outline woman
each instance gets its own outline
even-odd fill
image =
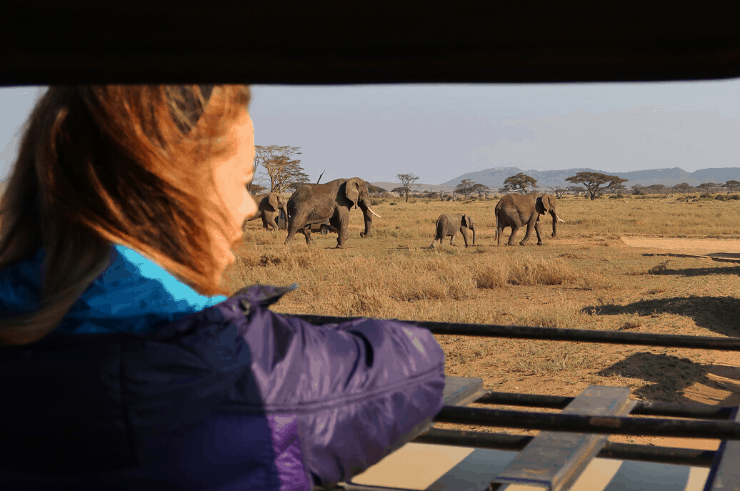
[[[350,478],[401,445],[442,408],[443,353],[428,331],[396,322],[360,320],[341,325],[315,326],[270,312],[267,307],[289,289],[250,287],[227,299],[221,275],[234,258],[230,247],[241,238],[241,223],[257,209],[244,186],[252,179],[254,147],[247,86],[108,86],[50,88],[32,113],[2,204],[0,223],[0,382],[5,397],[0,405],[0,488],[5,489],[305,489]]]

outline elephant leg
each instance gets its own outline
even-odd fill
[[[344,247],[344,243],[346,240],[348,232],[345,228],[340,228],[338,234],[336,249],[340,249]]]
[[[275,216],[271,215],[266,217],[266,225],[265,227],[267,230],[268,226],[273,231],[278,231],[279,229],[275,219]]]
[[[467,233],[465,228],[461,228],[461,230],[460,231],[464,241],[465,247],[466,248],[468,248],[468,240]]]
[[[310,224],[300,230],[302,234],[303,234],[306,240],[306,244],[309,245],[313,244],[314,242],[311,236]]]
[[[539,217],[535,222],[534,226],[537,237],[538,240],[537,245],[543,245],[543,243],[541,237],[540,222]]]
[[[531,219],[527,224],[527,227],[526,232],[524,237],[520,243],[521,246],[523,246],[527,243],[531,236],[532,230],[534,227],[534,223]]]
[[[507,243],[507,245],[511,246],[515,245],[515,236],[520,227],[516,225],[511,225],[512,231]]]
[[[451,233],[453,234],[449,234],[451,235],[450,244],[452,246],[454,245],[453,242],[456,236],[456,232]]]
[[[306,227],[301,225],[306,223],[307,217],[307,213],[302,213],[299,215],[296,211],[296,215],[292,216],[288,221],[288,234],[286,238],[284,243],[287,245],[294,237],[297,232],[303,233],[302,229]]]

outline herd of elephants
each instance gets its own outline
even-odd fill
[[[278,230],[276,219],[281,210],[288,219],[288,233],[284,244],[290,243],[297,231],[305,236],[307,244],[312,244],[311,225],[328,222],[338,232],[337,248],[342,248],[347,240],[350,209],[359,207],[363,212],[365,228],[359,235],[364,238],[370,234],[373,216],[380,218],[371,208],[372,202],[367,184],[362,179],[356,177],[348,179],[338,179],[322,184],[302,184],[287,201],[278,193],[270,193],[257,196],[258,213],[249,220],[262,219],[264,229]],[[512,231],[507,245],[514,245],[514,238],[519,228],[526,226],[526,233],[519,245],[524,245],[529,239],[534,228],[540,246],[543,242],[540,227],[540,216],[549,213],[552,217],[552,237],[556,236],[558,222],[564,221],[557,215],[556,199],[553,195],[517,194],[504,195],[495,206],[495,213],[497,222],[496,237],[498,244],[505,227],[511,227]],[[468,245],[468,231],[472,231],[472,245],[475,245],[475,225],[472,217],[464,214],[451,215],[443,214],[436,220],[436,234],[431,246],[449,236],[451,246],[458,231],[462,234],[466,248]]]

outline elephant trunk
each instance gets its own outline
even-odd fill
[[[364,238],[369,236],[371,232],[372,226],[372,216],[369,211],[365,210],[363,210],[363,216],[364,220],[365,228],[363,232],[360,232],[360,236]]]
[[[476,230],[475,228],[472,228],[472,245],[475,246]]]
[[[552,216],[552,237],[555,237],[557,233],[557,223],[560,221],[564,221],[558,217],[557,213],[553,211],[551,214]]]

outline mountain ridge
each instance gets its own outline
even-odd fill
[[[690,172],[684,170],[678,167],[621,172],[610,172],[589,168],[574,168],[558,170],[541,171],[533,170],[523,170],[516,167],[496,167],[474,172],[466,173],[448,181],[438,184],[426,184],[420,183],[412,188],[421,191],[440,191],[451,192],[462,179],[470,179],[474,182],[483,184],[493,189],[503,187],[506,178],[522,172],[537,180],[538,187],[543,188],[558,186],[566,187],[573,184],[564,179],[580,172],[597,172],[609,175],[613,175],[629,180],[623,184],[629,188],[636,184],[647,186],[654,184],[662,184],[670,187],[684,182],[694,187],[705,182],[724,183],[729,180],[740,180],[740,167],[716,168],[708,168]],[[401,183],[383,182],[373,182],[373,184],[388,190],[399,187]]]
[[[520,172],[535,178],[539,187],[568,186],[573,184],[564,179],[580,172],[596,172],[620,177],[628,180],[624,185],[628,187],[636,184],[647,186],[653,184],[662,184],[668,186],[684,183],[695,186],[705,182],[723,183],[729,180],[740,180],[740,167],[716,168],[700,169],[690,173],[678,167],[620,172],[610,172],[589,168],[574,168],[548,171],[524,170],[514,167],[498,167],[464,174],[441,184],[447,186],[454,186],[460,183],[462,179],[470,179],[475,182],[494,188],[502,187],[505,179]]]

